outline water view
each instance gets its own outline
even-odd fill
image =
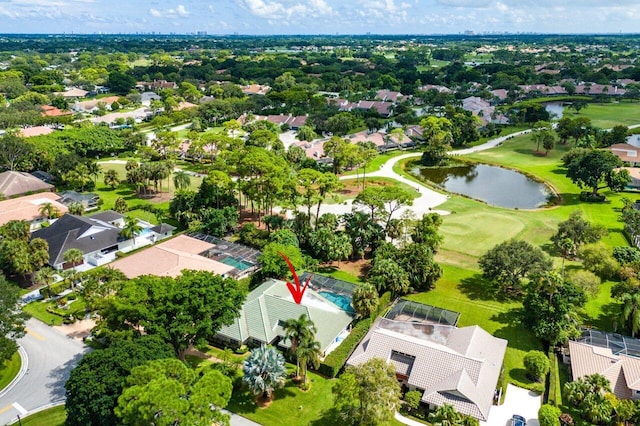
[[[547,186],[515,171],[498,167],[481,164],[472,164],[458,163],[450,166],[436,168],[416,167],[412,169],[411,173],[420,178],[428,180],[442,187],[450,192],[461,194],[487,203],[491,205],[510,208],[533,209],[546,205],[551,194]]]
[[[558,119],[562,118],[565,107],[565,104],[562,102],[550,102],[542,104],[545,106],[546,111],[550,113],[553,119],[554,117]]]

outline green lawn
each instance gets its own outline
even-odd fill
[[[124,181],[126,180],[126,173],[125,164],[99,163],[103,172],[107,170],[112,169],[117,171],[121,181],[120,185],[114,189],[112,189],[104,184],[102,175],[97,181],[96,188],[93,192],[97,193],[103,201],[101,208],[102,210],[113,209],[116,199],[120,197],[124,198],[127,203],[130,211],[139,206],[151,204],[158,208],[168,210],[169,200],[172,196],[175,190],[172,179],[162,181],[160,189],[164,196],[162,200],[155,198],[147,199],[137,196],[134,189]],[[202,182],[202,178],[190,176],[191,184],[191,189],[197,190]]]
[[[588,103],[588,107],[583,109],[577,114],[572,110],[564,109],[564,115],[573,118],[582,116],[590,118],[593,125],[600,128],[610,128],[616,125],[622,124],[627,126],[636,124],[640,124],[640,103],[635,102],[613,103],[592,103]]]
[[[23,310],[33,317],[48,325],[62,325],[63,321],[63,315],[74,315],[77,313],[83,313],[86,307],[86,303],[81,295],[77,295],[77,299],[70,304],[69,310],[63,310],[57,307],[55,302],[35,301],[24,306]],[[48,306],[54,308],[56,313],[52,313],[47,310]]]
[[[60,405],[55,407],[47,409],[37,413],[21,419],[21,423],[15,423],[11,426],[23,425],[21,426],[65,426],[66,414],[64,405]]]
[[[508,301],[500,301],[485,292],[483,282],[477,271],[455,267],[445,264],[440,264],[443,268],[443,276],[437,283],[434,290],[409,296],[409,299],[435,306],[453,310],[460,313],[458,327],[478,325],[495,336],[501,338],[507,339],[509,343],[504,361],[504,376],[503,387],[508,382],[521,386],[531,387],[533,383],[525,377],[523,358],[529,350],[542,350],[542,346],[533,335],[519,323],[519,313],[521,306],[520,302]]]
[[[4,389],[17,375],[20,369],[21,365],[21,359],[20,355],[16,351],[9,360],[4,361],[4,362],[0,368],[0,390]]]

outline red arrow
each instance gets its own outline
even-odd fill
[[[287,282],[286,284],[296,304],[300,304],[303,296],[310,282],[312,275],[309,276],[304,285],[304,287],[301,287],[301,284],[294,267],[286,255],[281,252],[277,253],[284,259],[288,266],[293,276],[295,287],[291,282]]]

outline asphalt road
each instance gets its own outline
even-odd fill
[[[25,416],[29,412],[46,405],[63,401],[65,397],[64,385],[71,371],[89,348],[79,341],[68,337],[52,328],[35,319],[31,319],[26,322],[27,334],[19,342],[27,356],[24,375],[11,386],[0,393],[0,425],[5,425],[15,421],[17,415]]]

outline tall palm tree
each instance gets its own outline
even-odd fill
[[[94,162],[90,162],[86,163],[87,168],[89,175],[93,177],[94,184],[96,183],[97,179],[97,178],[102,172],[101,168],[97,162],[93,161]]]
[[[316,341],[307,341],[297,347],[296,356],[300,366],[303,378],[303,384],[307,385],[307,367],[311,366],[315,369],[319,368],[320,358],[322,354],[321,350],[320,343]]]
[[[136,218],[130,217],[125,217],[125,224],[120,233],[121,236],[126,239],[133,239],[133,244],[136,245],[135,238],[136,234],[140,233],[143,229]]]
[[[290,319],[285,321],[282,327],[285,333],[285,339],[290,341],[290,352],[296,359],[296,376],[299,376],[299,361],[297,351],[298,346],[315,341],[315,336],[317,329],[314,323],[308,318],[306,314],[302,314],[298,319]]]
[[[184,171],[181,170],[176,172],[173,175],[173,181],[175,189],[177,190],[188,189],[191,184],[191,180],[189,175]]]
[[[630,293],[624,293],[621,299],[623,303],[622,310],[622,315],[623,319],[628,325],[633,337],[635,337],[635,335],[640,329],[640,293],[628,294]]]
[[[71,265],[70,272],[71,287],[74,288],[75,286],[76,270],[76,266],[82,263],[84,256],[83,252],[78,249],[69,249],[63,254],[63,258],[64,262]]]
[[[33,282],[39,286],[48,287],[55,282],[55,272],[51,267],[46,267],[39,270],[33,274]]]
[[[275,348],[271,346],[262,345],[261,347],[254,349],[244,362],[243,369],[244,376],[243,380],[254,394],[258,395],[262,394],[265,399],[270,400],[274,390],[283,386],[286,379],[286,372],[284,356]]]
[[[40,204],[39,211],[40,215],[41,215],[47,218],[47,219],[60,217],[59,216],[60,214],[60,210],[50,202],[48,202],[41,205]]]
[[[115,187],[119,185],[120,181],[119,175],[117,171],[113,169],[108,169],[104,174],[104,178],[103,180],[104,184],[111,187],[111,189],[115,189]]]

